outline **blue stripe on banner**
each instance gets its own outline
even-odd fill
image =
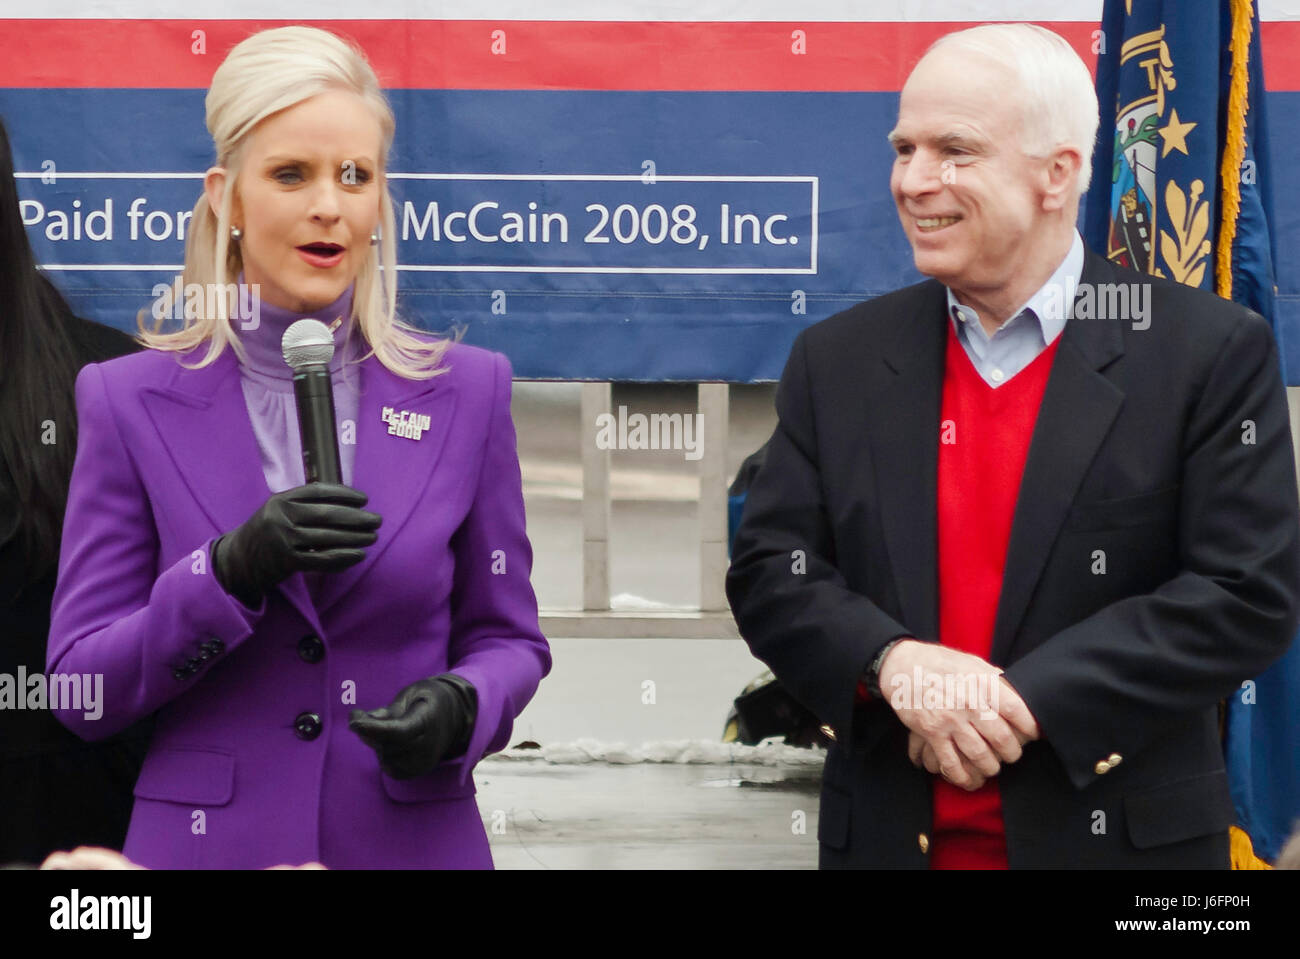
[[[1300,92],[1267,93],[1267,109],[1272,160],[1269,168],[1275,178],[1272,190],[1275,221],[1272,225],[1276,254],[1274,265],[1278,293],[1274,305],[1275,317],[1274,326],[1285,371],[1300,371],[1300,254],[1300,193],[1287,187],[1295,157],[1300,156]]]
[[[853,303],[917,280],[888,190],[891,151],[884,138],[896,118],[896,93],[392,91],[399,132],[390,164],[399,216],[399,259],[401,272],[402,309],[415,324],[436,331],[463,324],[468,341],[506,352],[520,378],[767,381],[779,377],[793,338],[803,327]],[[47,265],[138,267],[181,263],[178,214],[190,211],[200,191],[198,178],[58,178],[58,173],[201,173],[212,161],[200,91],[80,90],[2,90],[0,108],[11,131],[19,171],[38,174],[53,160],[55,183],[25,177],[19,184],[37,256]],[[81,314],[129,330],[154,284],[170,282],[168,270],[72,269],[53,273]],[[1279,339],[1300,370],[1300,271],[1290,250],[1300,248],[1300,195],[1278,190]],[[1270,94],[1273,147],[1278,158],[1300,154],[1300,93]],[[479,237],[469,231],[474,206]]]

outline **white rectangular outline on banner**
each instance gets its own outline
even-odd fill
[[[655,175],[654,182],[699,182],[808,183],[811,188],[811,207],[810,268],[718,267],[631,267],[398,265],[397,272],[496,272],[519,273],[731,275],[817,275],[819,199],[819,176],[799,176]],[[389,173],[387,179],[412,180],[433,180],[645,182],[643,175],[521,174],[477,174]],[[178,271],[183,269],[183,264],[43,264],[42,269],[57,271]],[[54,172],[55,179],[203,179],[204,174],[188,173]],[[15,173],[15,179],[43,179],[46,173]]]

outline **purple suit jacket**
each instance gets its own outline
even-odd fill
[[[548,646],[539,629],[510,401],[511,371],[506,357],[456,343],[445,356],[451,371],[425,382],[399,378],[372,357],[362,363],[354,484],[384,521],[363,562],[337,575],[294,574],[253,610],[224,592],[210,571],[212,541],[249,518],[269,496],[232,351],[200,371],[183,369],[176,355],[151,350],[83,368],[76,382],[79,442],[70,489],[48,651],[49,673],[103,674],[102,717],[89,720],[84,709],[60,708],[58,718],[85,739],[100,739],[157,710],[156,734],[139,780],[125,854],[154,868],[251,868],[316,860],[330,867],[491,867],[491,857],[474,797],[473,765],[486,753],[506,747],[513,722],[551,666]],[[408,683],[446,671],[461,675],[477,688],[478,717],[466,754],[421,777],[400,782],[382,774],[375,753],[346,727],[350,709],[384,707]],[[419,440],[389,434],[383,408],[427,414],[432,425]]]

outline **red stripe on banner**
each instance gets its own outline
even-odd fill
[[[369,21],[322,21],[314,24],[352,38],[365,50],[385,87],[420,89],[742,90],[897,91],[914,61],[939,36],[968,23],[735,23],[524,21]],[[0,87],[206,88],[217,65],[234,44],[255,31],[285,24],[277,21],[101,20],[0,20]],[[1091,63],[1091,23],[1045,23],[1070,38]],[[503,31],[505,53],[493,53],[495,31]],[[196,31],[201,31],[207,53],[194,53]],[[794,31],[802,31],[804,54],[793,52],[801,38]]]
[[[592,90],[897,91],[916,60],[935,39],[970,22],[760,23],[367,20],[363,21],[319,21],[314,24],[355,39],[366,52],[385,87],[399,89],[573,89]],[[284,25],[284,21],[116,20],[9,20],[0,20],[0,88],[206,88],[217,65],[235,43],[257,30]],[[1300,23],[1267,22],[1262,33],[1268,90],[1300,90],[1300,60],[1292,55],[1300,45]],[[1094,70],[1094,22],[1043,22],[1066,37]]]
[[[1292,21],[1262,22],[1260,35],[1264,72],[1265,91],[1300,91],[1300,22]]]

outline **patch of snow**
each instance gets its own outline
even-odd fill
[[[486,757],[485,762],[541,761],[551,764],[570,765],[592,763],[619,765],[647,763],[712,764],[718,765],[737,764],[776,766],[810,766],[823,764],[826,754],[820,747],[803,748],[784,744],[779,737],[772,737],[755,746],[706,740],[671,740],[645,743],[635,748],[622,742],[606,743],[590,738],[579,739],[571,742],[546,744],[539,749],[509,749]]]

